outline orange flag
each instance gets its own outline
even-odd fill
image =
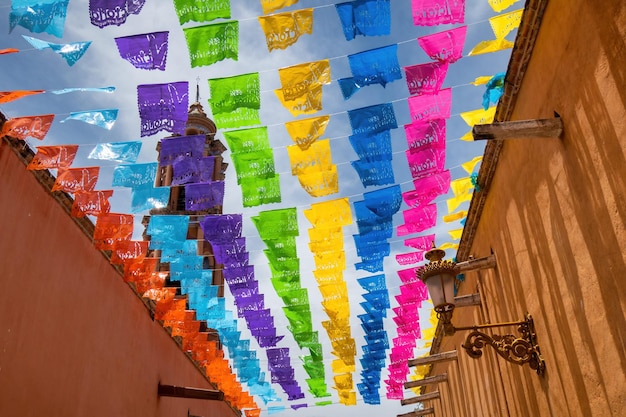
[[[2,54],[6,54],[15,53],[19,52],[19,49],[13,48],[5,48],[0,50],[0,55]]]
[[[96,249],[107,250],[112,250],[114,242],[121,240],[130,240],[132,236],[134,219],[133,215],[128,214],[108,213],[98,216],[94,232],[93,238]]]
[[[146,257],[149,241],[125,241],[118,241],[113,244],[113,250],[110,262],[113,264],[124,264],[133,261],[141,261]]]
[[[69,168],[75,157],[78,149],[78,145],[64,145],[62,146],[45,146],[37,147],[37,153],[30,162],[27,167],[28,170],[39,170],[51,168]]]
[[[56,191],[58,190],[70,193],[75,193],[89,191],[93,191],[97,182],[99,173],[99,167],[86,167],[82,168],[71,168],[60,170],[53,186],[52,191]]]
[[[18,99],[26,96],[39,94],[45,92],[45,90],[16,90],[12,91],[8,91],[0,92],[0,103],[7,103]]]
[[[97,190],[99,191],[81,192],[75,194],[71,211],[71,215],[78,218],[83,217],[86,215],[91,215],[98,216],[102,214],[110,212],[110,204],[108,200],[113,194],[113,190]]]
[[[54,114],[46,114],[48,115],[27,116],[15,118],[9,120],[5,122],[0,133],[1,136],[11,136],[23,140],[27,137],[32,137],[41,140],[43,140],[49,130],[54,119]]]

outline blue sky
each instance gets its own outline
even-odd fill
[[[249,218],[260,211],[291,207],[298,207],[300,228],[299,247],[303,287],[308,287],[314,325],[322,338],[326,337],[320,322],[327,319],[320,306],[321,297],[311,272],[315,267],[307,245],[309,224],[301,212],[312,204],[340,197],[349,197],[351,202],[362,200],[362,194],[381,187],[363,187],[349,162],[358,158],[347,141],[351,131],[346,111],[376,104],[392,102],[400,128],[392,131],[395,177],[403,192],[414,188],[404,153],[407,147],[402,125],[410,122],[407,103],[408,92],[404,78],[382,87],[377,84],[363,88],[347,101],[343,99],[336,79],[351,76],[347,56],[358,52],[398,43],[398,56],[401,67],[431,62],[418,45],[416,37],[448,29],[455,26],[417,27],[413,25],[410,0],[392,0],[392,35],[379,37],[359,37],[349,42],[345,40],[333,2],[329,0],[303,0],[286,10],[315,7],[313,35],[303,35],[296,44],[285,50],[268,51],[257,17],[263,14],[258,0],[236,0],[232,2],[232,19],[240,22],[239,59],[222,61],[210,66],[191,68],[184,36],[170,0],[148,0],[139,15],[131,15],[125,25],[97,28],[89,23],[88,1],[70,0],[63,39],[44,34],[32,34],[19,26],[9,35],[8,24],[9,6],[6,0],[0,8],[0,49],[12,47],[20,49],[20,53],[1,56],[4,76],[0,78],[0,91],[40,89],[51,90],[74,87],[117,87],[113,94],[79,92],[62,95],[46,94],[24,98],[1,106],[0,110],[10,117],[55,113],[57,118],[44,142],[29,140],[29,146],[65,144],[80,144],[78,157],[73,166],[90,166],[96,162],[85,158],[96,143],[139,140],[140,136],[136,91],[136,85],[188,81],[193,100],[196,78],[200,79],[200,95],[205,111],[210,114],[207,79],[259,71],[261,83],[261,121],[268,129],[277,172],[281,174],[282,203],[244,209],[241,204],[241,193],[232,163],[227,172],[224,213],[243,213],[247,246],[268,306],[282,305],[268,281],[269,269],[262,251],[264,246]],[[324,109],[316,115],[331,114],[331,119],[324,138],[330,138],[334,164],[338,166],[340,194],[315,199],[309,196],[291,175],[285,146],[293,144],[282,124],[295,119],[279,103],[272,90],[280,87],[277,69],[320,59],[330,59],[332,83],[324,87]],[[509,50],[485,55],[466,57],[451,65],[443,87],[453,87],[452,115],[447,125],[447,167],[451,169],[453,179],[468,175],[458,165],[482,153],[483,144],[456,140],[470,129],[457,114],[481,107],[483,88],[469,85],[476,77],[505,71],[510,54]],[[147,71],[136,69],[120,58],[113,38],[156,31],[169,31],[169,48],[166,71]],[[339,412],[346,416],[394,415],[411,411],[412,407],[401,407],[399,401],[386,401],[383,382],[381,390],[382,406],[367,406],[359,399],[357,407],[337,405],[284,412],[279,415],[321,416]],[[360,313],[361,290],[355,280],[369,274],[355,270],[354,263],[359,262],[351,235],[357,233],[356,225],[345,228],[344,241],[348,267],[344,274],[351,294],[352,328],[359,356],[364,340],[356,315]],[[469,27],[463,56],[480,41],[494,38],[487,19],[496,15],[485,0],[467,0],[465,23]],[[93,41],[85,56],[70,68],[61,57],[49,50],[35,51],[20,35],[31,36],[55,43]],[[119,108],[119,117],[111,131],[73,121],[57,123],[72,111]],[[400,284],[396,271],[407,267],[396,264],[394,254],[412,251],[403,246],[404,239],[396,236],[391,239],[392,255],[385,262],[385,273],[392,302]],[[139,162],[156,162],[155,143],[167,133],[161,133],[144,139]],[[130,191],[116,188],[112,211],[130,213]],[[104,162],[97,189],[110,189],[114,164]],[[460,227],[459,223],[439,226],[427,232],[437,232],[437,244],[451,240],[446,230]],[[290,337],[282,311],[275,308],[276,326]],[[395,335],[395,326],[389,313],[386,325],[390,341]],[[396,226],[403,223],[401,211],[410,208],[403,204],[393,221]],[[327,383],[332,386],[330,363],[333,357],[327,352]],[[447,214],[444,196],[437,198],[440,214]],[[298,379],[304,387],[305,374],[295,361]],[[294,343],[291,357],[302,354]],[[358,366],[353,379],[360,381]],[[246,323],[240,322],[240,330],[244,330]],[[138,237],[143,230],[136,227]]]

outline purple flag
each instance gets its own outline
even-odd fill
[[[186,126],[188,107],[188,82],[173,82],[175,83],[160,84],[140,85],[137,87],[139,112],[141,121],[141,137],[155,134],[161,130],[165,130],[172,133],[183,134]]]
[[[160,164],[166,166],[171,165],[180,157],[200,159],[203,155],[206,136],[201,134],[201,135],[186,136],[163,139],[161,142],[161,148],[159,152],[159,160]]]
[[[213,180],[213,176],[215,164],[215,156],[209,156],[198,159],[194,158],[178,158],[172,163],[173,168],[172,185],[181,185],[189,183],[208,182]]]
[[[166,66],[166,62],[168,49],[168,36],[169,32],[166,31],[162,32],[158,32],[121,37],[115,38],[116,44],[121,57],[129,62],[136,68],[150,70],[158,69],[164,71]]]
[[[222,206],[224,197],[224,181],[215,181],[214,182],[187,184],[185,187],[185,209],[189,211],[206,210]]]
[[[89,11],[91,22],[94,25],[100,28],[114,24],[119,26],[126,22],[127,17],[131,14],[139,14],[146,0],[89,0]]]
[[[223,215],[206,216],[200,224],[204,234],[205,240],[211,242],[228,241],[242,236],[242,214],[228,214]]]

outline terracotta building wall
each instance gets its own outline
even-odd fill
[[[482,359],[473,360],[461,348],[466,332],[443,338],[440,351],[459,350],[458,362],[439,363],[433,369],[432,375],[448,372],[449,383],[439,384],[442,400],[433,402],[438,416],[552,416],[557,417],[626,416],[626,119],[626,2],[619,0],[592,2],[581,0],[549,0],[532,54],[509,120],[552,118],[555,111],[563,118],[564,132],[561,138],[510,139],[504,143],[470,251],[476,257],[488,256],[493,249],[497,259],[497,269],[468,273],[460,294],[481,292],[482,306],[457,308],[452,322],[457,326],[522,319],[525,312],[533,314],[539,343],[547,368],[544,376],[539,376],[527,366],[522,367],[506,362],[486,346]]]
[[[3,139],[0,148],[0,416],[74,416],[79,417],[141,416],[186,417],[188,413],[202,417],[233,416],[238,415],[224,402],[157,397],[157,383],[213,389],[162,327],[151,319],[147,309],[100,252],[94,249],[90,240],[25,167]]]

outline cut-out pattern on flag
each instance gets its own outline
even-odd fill
[[[448,88],[439,91],[436,95],[425,95],[409,97],[408,102],[411,120],[416,121],[424,121],[442,118],[446,119],[450,117],[452,96],[452,90]]]
[[[465,112],[460,113],[461,117],[471,129],[476,124],[487,124],[492,123],[494,119],[497,106],[493,106],[486,109],[482,108]],[[474,137],[471,130],[464,135],[459,139],[466,141],[472,141]]]
[[[414,122],[404,126],[407,143],[409,152],[415,152],[423,150],[427,148],[445,148],[446,144],[446,119],[441,118],[439,119],[434,119]]]
[[[490,5],[495,12],[498,13],[508,8],[518,1],[520,0],[488,0],[489,5]]]
[[[284,123],[285,128],[295,144],[303,150],[307,149],[317,140],[323,135],[331,117],[327,115],[317,117],[298,120]]]
[[[123,142],[101,143],[96,145],[88,155],[88,159],[106,160],[110,161],[130,163],[135,163],[141,150],[142,142],[138,141],[133,141],[131,142]]]
[[[346,266],[345,254],[343,248],[343,238],[342,227],[352,224],[352,218],[348,198],[342,198],[312,205],[310,209],[303,212],[313,227],[309,229],[310,247],[313,253],[316,268],[313,272],[323,298],[322,305],[330,320],[321,322],[330,340],[333,355],[338,358],[331,362],[334,378],[334,386],[339,396],[339,402],[345,405],[356,405],[356,396],[352,375],[355,369],[356,344],[351,335],[349,298],[346,283],[342,276]]]
[[[185,28],[183,30],[188,48],[192,67],[207,66],[228,58],[238,61],[239,27],[239,21],[230,21],[216,24]]]
[[[358,316],[365,334],[366,345],[362,346],[363,355],[360,360],[362,369],[361,374],[361,383],[356,385],[366,404],[380,404],[380,396],[379,392],[381,381],[381,371],[385,366],[386,351],[390,347],[384,325],[384,319],[387,315],[387,311],[390,307],[390,302],[384,274],[357,279],[359,284],[366,293],[362,294],[364,300],[361,304],[366,313]]]
[[[332,156],[329,140],[322,140],[314,143],[303,151],[298,145],[292,145],[287,147],[287,152],[290,160],[292,175],[297,176],[302,186],[311,196],[316,197],[333,194],[338,192],[338,176],[336,167],[332,162]]]
[[[141,137],[153,135],[162,130],[177,134],[183,134],[187,120],[188,104],[189,97],[188,92],[188,82],[172,82],[174,83],[137,85],[138,105],[141,122]]]
[[[261,5],[263,10],[263,14],[271,13],[275,11],[298,3],[298,0],[260,0]]]
[[[91,41],[83,42],[77,42],[66,44],[57,44],[22,35],[24,39],[28,41],[32,46],[39,50],[45,49],[49,48],[61,56],[66,61],[69,66],[73,66],[84,54],[87,50],[91,43]]]
[[[356,35],[369,36],[378,36],[389,35],[391,30],[391,19],[390,0],[357,0],[336,4],[336,9],[342,25],[345,38],[349,41],[355,39]]]
[[[113,194],[113,190],[98,190],[94,191],[75,193],[73,204],[71,210],[71,215],[74,217],[84,217],[87,215],[99,216],[101,214],[109,213],[111,208],[108,200]]]
[[[384,130],[380,132],[368,134],[356,134],[349,137],[350,143],[361,160],[351,161],[351,165],[357,172],[364,187],[375,185],[385,185],[394,183],[395,181],[392,164],[393,153],[392,152],[390,130]]]
[[[134,223],[134,216],[129,214],[111,213],[106,213],[98,215],[94,230],[93,239],[95,248],[101,250],[113,250],[116,242],[130,240],[132,236]]]
[[[112,182],[112,187],[125,187],[134,188],[154,184],[158,167],[158,163],[143,163],[141,164],[119,165],[114,168]]]
[[[70,167],[75,157],[78,150],[78,145],[62,145],[58,146],[45,146],[37,147],[37,152],[27,166],[27,170],[38,170],[54,168],[60,168],[62,169]]]
[[[207,182],[212,180],[216,165],[216,158],[213,156],[199,158],[185,157],[177,159],[172,165],[173,170],[171,186],[182,185],[190,183]]]
[[[205,135],[192,135],[161,139],[161,146],[159,152],[159,163],[163,166],[169,166],[181,158],[191,158],[198,159],[202,157],[204,152],[206,137]]]
[[[224,195],[224,181],[212,181],[210,182],[199,182],[185,185],[185,210],[192,211],[203,211],[217,208],[221,209],[223,205]]]
[[[152,70],[157,69],[163,71],[166,69],[166,64],[168,49],[168,41],[169,31],[163,31],[115,38],[118,51],[121,57],[132,64],[136,68],[141,69]]]
[[[405,68],[407,86],[409,90],[410,95],[435,94],[439,91],[446,77],[448,69],[448,62],[437,62],[431,63],[410,66]]]
[[[62,191],[74,194],[80,192],[84,192],[93,191],[98,180],[99,174],[99,167],[84,167],[82,168],[72,168],[60,169],[53,185],[51,191]]]
[[[481,41],[469,52],[468,56],[500,51],[501,50],[512,48],[514,43],[505,39],[508,34],[513,30],[520,26],[523,9],[521,9],[490,18],[489,21],[496,39],[491,40]]]
[[[283,301],[284,305],[283,309],[290,324],[288,327],[301,350],[306,347],[309,351],[309,355],[302,358],[305,370],[310,378],[306,380],[310,391],[317,399],[330,396],[326,387],[322,345],[318,342],[318,331],[313,331],[310,307],[307,288],[301,288],[299,262],[295,240],[299,233],[296,208],[261,212],[252,219],[262,239],[267,246],[264,251],[269,263],[272,274],[271,282],[277,294]]]
[[[260,124],[260,120],[259,111],[261,103],[259,73],[250,73],[235,76],[208,80],[211,97],[209,101],[215,122],[219,129],[235,128]]]
[[[422,206],[431,202],[438,196],[447,194],[449,190],[451,179],[450,171],[448,170],[430,175],[414,180],[414,185],[415,189],[403,193],[403,199],[408,206],[413,208]]]
[[[433,26],[443,24],[463,23],[465,15],[465,0],[446,0],[442,2],[441,0],[412,0],[412,9],[414,26]]]
[[[278,70],[281,83],[281,89],[275,90],[276,95],[284,106],[290,111],[293,116],[315,112],[321,110],[322,91],[321,89],[322,85],[331,83],[330,65],[328,60],[320,60],[322,61],[311,62],[300,64]]]
[[[270,52],[275,49],[284,49],[296,43],[302,34],[312,34],[313,30],[313,8],[292,11],[271,15],[258,17],[259,22],[265,35],[267,47]]]
[[[71,112],[68,117],[60,121],[61,124],[68,120],[77,120],[109,130],[113,129],[118,113],[118,109],[107,109],[103,110],[85,111],[75,112]]]
[[[418,151],[407,151],[406,155],[410,171],[413,178],[419,178],[440,172],[444,170],[446,153],[445,148],[445,141],[443,147],[431,147]]]
[[[62,0],[42,3],[40,0],[32,0],[30,1],[22,1],[16,6],[12,3],[9,19],[9,32],[10,34],[17,25],[21,26],[33,33],[40,33],[45,32],[62,39],[69,0]]]
[[[141,262],[147,254],[149,241],[130,241],[119,241],[114,244],[110,262],[114,264],[122,265],[130,261]]]
[[[424,36],[418,38],[418,43],[429,57],[435,61],[453,63],[462,58],[465,42],[467,30],[467,26],[460,26],[460,27]]]
[[[397,226],[397,235],[400,236],[422,232],[435,226],[437,219],[437,206],[435,202],[427,205],[409,209],[404,211],[403,213],[405,224]]]
[[[353,77],[340,79],[338,80],[344,99],[349,99],[356,91],[365,86],[375,84],[379,84],[384,87],[389,83],[402,78],[402,75],[397,56],[397,44],[370,50],[347,56]]]
[[[23,140],[28,137],[32,137],[39,140],[43,140],[47,134],[54,120],[54,114],[48,114],[46,115],[26,116],[14,118],[7,120],[2,127],[0,134],[17,138]]]
[[[230,0],[213,0],[209,1],[203,0],[174,0],[175,10],[181,25],[190,21],[201,22],[208,22],[219,18],[228,19],[231,17],[231,13]]]
[[[160,186],[162,187],[153,187],[150,183],[142,186],[132,188],[131,195],[131,213],[138,213],[142,211],[153,209],[161,209],[166,207],[169,201],[170,195],[170,187]]]
[[[111,25],[115,25],[119,26],[125,23],[129,15],[134,14],[138,16],[146,0],[89,0],[89,11],[91,22],[94,26],[101,28]]]
[[[393,105],[390,103],[376,105],[348,111],[349,120],[352,128],[353,134],[378,133],[383,131],[398,128]]]

